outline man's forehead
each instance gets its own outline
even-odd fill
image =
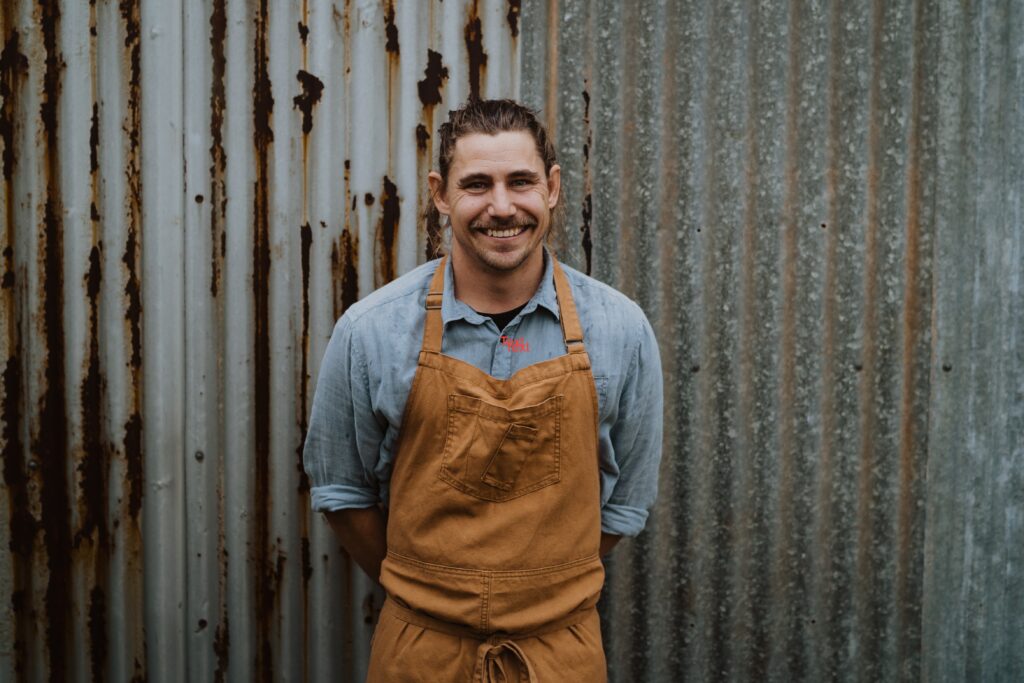
[[[543,161],[538,153],[534,139],[528,131],[516,131],[502,131],[493,135],[485,133],[471,133],[460,137],[455,141],[451,170],[456,173],[466,173],[485,172],[489,170],[507,170],[509,165],[544,173]]]

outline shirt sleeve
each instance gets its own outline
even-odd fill
[[[662,448],[663,414],[663,378],[659,351],[653,331],[645,316],[641,315],[642,322],[638,330],[639,338],[624,378],[618,401],[617,418],[611,429],[610,437],[619,474],[610,497],[602,509],[602,532],[626,536],[636,536],[645,526],[649,510],[653,505],[657,494],[658,474]]]
[[[377,504],[380,500],[379,487],[372,474],[379,455],[379,447],[385,433],[372,411],[366,363],[352,319],[343,315],[335,327],[323,359],[316,387],[303,453],[305,471],[310,479],[312,508],[318,511],[332,511],[350,508],[366,508]]]

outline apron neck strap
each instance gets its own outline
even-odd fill
[[[554,254],[550,253],[553,263],[554,281],[559,311],[559,317],[563,333],[564,341],[569,354],[585,352],[582,330],[568,280]]]
[[[425,304],[426,310],[426,318],[423,337],[422,350],[431,352],[440,353],[443,333],[443,324],[441,312],[444,286],[444,277],[446,269],[447,259],[447,254],[440,261],[431,280]]]
[[[559,308],[559,315],[564,341],[569,354],[585,352],[582,330],[568,280],[553,253],[552,254],[555,290]],[[447,262],[447,254],[440,261],[432,277],[425,303],[426,313],[422,350],[440,354],[443,334],[443,324],[441,311]]]

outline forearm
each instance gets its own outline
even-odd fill
[[[370,578],[379,583],[381,570],[381,564],[386,554],[386,526],[383,514],[377,506],[366,508],[354,508],[325,513],[325,517],[341,544],[349,555],[363,570]]]

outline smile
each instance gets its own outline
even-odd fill
[[[526,231],[526,226],[517,226],[517,227],[498,229],[482,229],[482,231],[490,237],[497,238],[509,238],[517,236]]]

